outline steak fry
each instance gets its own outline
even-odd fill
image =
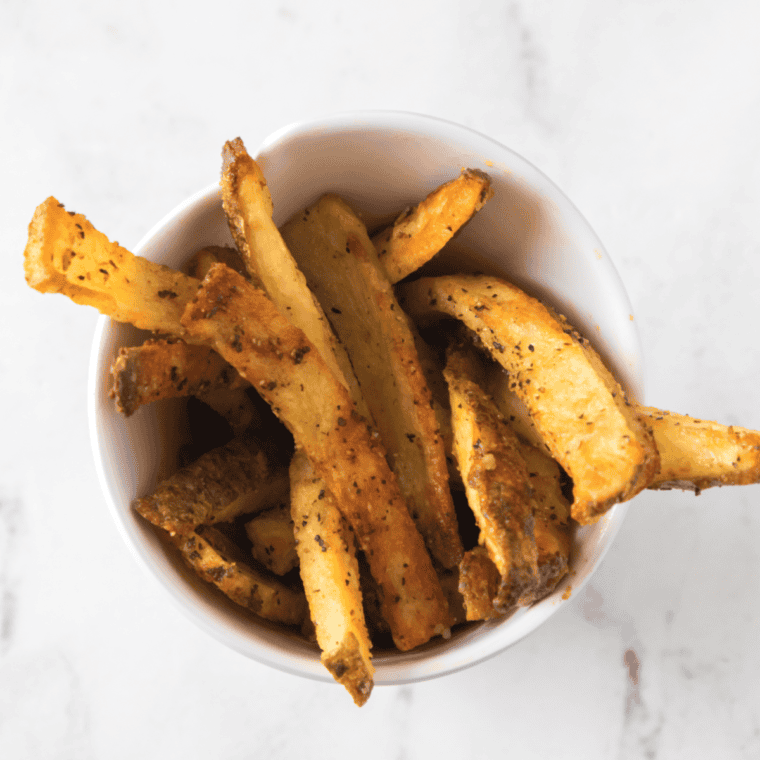
[[[651,432],[627,399],[622,389],[587,341],[579,336],[562,317],[556,315],[538,301],[506,281],[484,276],[459,275],[423,279],[401,286],[403,305],[414,319],[424,320],[447,315],[459,319],[478,334],[484,345],[510,374],[511,387],[527,407],[539,433],[554,458],[572,478],[574,489],[572,516],[581,524],[593,523],[614,504],[631,498],[649,483],[659,467],[659,457]]]
[[[462,550],[454,507],[449,489],[445,451],[431,397],[417,353],[411,324],[398,305],[392,289],[378,262],[375,251],[362,222],[341,198],[327,194],[310,207],[292,218],[282,229],[282,235],[323,309],[327,313],[341,343],[346,347],[365,399],[387,452],[405,501],[434,558],[446,568],[455,567],[461,558]]]
[[[253,558],[276,575],[284,575],[298,566],[298,558],[294,533],[294,527],[289,503],[285,502],[277,506],[259,513],[245,524],[246,533],[252,544],[251,550]]]
[[[200,282],[177,271],[133,254],[97,231],[83,215],[68,211],[51,196],[37,208],[29,227],[29,236],[24,255],[24,264],[27,283],[41,293],[63,293],[77,303],[92,306],[116,321],[130,323],[141,329],[176,335],[183,334],[180,318],[187,303],[192,299]]]
[[[293,434],[297,447],[303,448],[318,476],[323,478],[367,557],[374,577],[383,590],[383,612],[391,627],[395,644],[401,651],[413,648],[446,631],[447,606],[424,544],[405,506],[395,478],[387,464],[383,448],[356,412],[347,389],[336,379],[304,333],[287,321],[265,295],[223,264],[213,266],[197,296],[183,317],[183,325],[197,340],[213,344],[219,353],[234,365],[253,384]]]
[[[500,582],[492,602],[496,610],[503,613],[515,605],[527,605],[533,601],[538,583],[537,551],[535,538],[532,496],[527,467],[521,456],[517,438],[493,404],[477,383],[479,368],[470,348],[450,347],[444,375],[449,386],[455,456],[460,470],[468,501],[480,530],[480,543],[485,546],[500,575]]]
[[[208,346],[190,345],[180,340],[151,340],[135,347],[121,348],[111,368],[112,383],[111,398],[115,399],[118,410],[128,416],[132,415],[141,405],[160,400],[193,395],[202,396],[208,392],[224,388],[231,389],[248,387],[249,383],[227,362]]]
[[[306,601],[302,592],[293,590],[277,580],[258,571],[240,559],[238,548],[217,530],[205,527],[185,535],[175,537],[174,542],[185,560],[203,580],[213,584],[233,601],[267,620],[290,625],[300,625],[306,616]]]
[[[518,438],[519,452],[525,462],[532,491],[532,499],[539,579],[534,601],[537,601],[552,592],[559,582],[567,573],[569,569],[571,546],[570,504],[562,493],[560,467],[544,451]]]
[[[273,206],[269,189],[260,168],[247,152],[241,138],[226,143],[223,149],[222,194],[224,209],[231,232],[251,276],[256,283],[260,283],[266,293],[292,324],[301,329],[315,346],[334,375],[351,390],[352,398],[357,402],[360,413],[369,418],[367,411],[363,405],[346,351],[337,341],[319,303],[308,287],[303,273],[299,269],[272,219]]]
[[[237,438],[223,446],[212,450],[161,483],[151,495],[133,500],[132,506],[143,518],[174,535],[188,534],[200,525],[229,521],[242,514],[257,512],[271,505],[288,490],[287,469],[269,461],[263,450],[251,440]]]
[[[466,168],[460,176],[434,190],[417,206],[406,210],[397,218],[394,224],[374,236],[372,240],[377,249],[380,261],[391,283],[396,283],[418,269],[437,254],[453,236],[486,202],[493,194],[488,176],[480,171]]]
[[[709,487],[725,485],[746,485],[760,482],[760,432],[734,426],[727,426],[645,406],[642,411],[652,428],[660,456],[660,469],[648,487],[655,489],[683,488],[698,492]]]
[[[465,619],[469,621],[491,620],[501,615],[496,609],[493,602],[499,591],[502,581],[499,571],[484,547],[478,546],[466,552],[459,567],[459,580],[458,591],[464,601]]]
[[[296,549],[300,563],[300,571],[323,663],[336,680],[344,686],[358,705],[364,704],[372,691],[374,668],[371,661],[371,645],[364,616],[358,566],[353,535],[332,500],[332,495],[323,488],[323,480],[317,476],[303,452],[296,452],[291,465],[291,514],[295,527]]]

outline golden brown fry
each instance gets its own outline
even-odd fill
[[[431,397],[417,354],[411,324],[398,306],[392,289],[380,267],[373,246],[361,221],[344,201],[333,195],[327,195],[293,218],[282,229],[282,235],[323,309],[328,313],[340,341],[347,349],[363,394],[387,451],[406,503],[433,556],[445,567],[456,567],[462,555],[455,512],[449,489],[445,451]]]
[[[550,593],[569,570],[571,542],[570,507],[562,492],[559,466],[543,450],[518,439],[519,452],[525,462],[532,490],[532,498],[534,521],[534,533],[537,549],[537,561],[539,577],[538,586],[534,593],[534,601],[538,601]]]
[[[294,526],[289,505],[284,503],[260,513],[245,524],[246,533],[252,544],[252,554],[255,559],[276,575],[284,575],[299,565],[294,532]]]
[[[291,589],[279,581],[256,570],[241,559],[238,548],[217,530],[207,527],[199,527],[195,532],[174,538],[174,542],[189,565],[206,581],[213,584],[233,601],[265,619],[283,624],[296,626],[301,624],[306,614],[306,601],[303,592]]]
[[[659,459],[652,435],[619,385],[587,341],[579,336],[563,319],[511,284],[492,277],[460,275],[422,279],[402,286],[403,304],[415,320],[443,314],[459,319],[476,332],[496,360],[510,372],[512,388],[528,408],[532,419],[554,458],[572,478],[574,487],[573,517],[581,524],[592,523],[614,504],[631,498],[650,482],[659,465]]]
[[[294,525],[300,571],[323,662],[334,678],[348,690],[357,705],[364,704],[372,691],[374,668],[371,661],[371,647],[364,616],[358,566],[353,535],[334,502],[331,494],[324,489],[324,481],[317,476],[303,452],[296,452],[291,465],[291,512]]]
[[[532,495],[527,467],[521,455],[516,435],[509,427],[492,402],[483,392],[477,382],[480,376],[480,369],[472,349],[461,347],[450,347],[444,374],[449,386],[454,436],[454,452],[462,477],[468,501],[480,530],[480,543],[485,546],[500,575],[500,580],[492,603],[497,611],[504,612],[516,605],[527,605],[534,600],[538,582],[537,549],[535,540]]]
[[[418,269],[438,253],[451,238],[486,202],[493,194],[488,176],[479,170],[466,169],[459,177],[444,184],[428,195],[419,205],[403,212],[392,225],[374,236],[372,240],[377,249],[380,261],[392,283],[396,283]]]
[[[62,293],[77,303],[92,306],[117,321],[130,323],[141,329],[177,335],[183,334],[180,318],[187,303],[192,299],[200,282],[170,268],[134,255],[95,229],[83,215],[69,212],[51,196],[37,208],[30,224],[24,262],[27,284],[43,293]]]
[[[760,482],[760,432],[736,426],[728,426],[645,406],[642,411],[652,428],[660,456],[660,468],[648,487],[655,489],[682,488],[698,492],[709,487],[725,485],[746,485]]]
[[[141,405],[164,399],[193,395],[201,395],[220,388],[244,388],[250,385],[235,369],[212,349],[206,346],[190,345],[180,340],[147,340],[141,346],[121,348],[111,368],[112,383],[111,398],[115,399],[118,410],[128,416],[134,413]]]
[[[383,612],[389,622],[397,648],[406,651],[446,631],[447,613],[446,603],[422,539],[406,509],[395,478],[387,464],[384,450],[357,413],[346,388],[336,379],[305,334],[288,322],[266,296],[224,265],[212,266],[197,297],[183,316],[183,326],[199,340],[210,343],[253,384],[292,433],[297,446],[304,450],[318,475],[324,479],[368,559],[373,574],[383,590]]]
[[[518,435],[521,455],[526,462],[533,494],[534,516],[534,530],[538,552],[539,586],[536,592],[536,601],[552,591],[568,571],[571,545],[570,506],[562,491],[561,472],[558,464],[551,458],[532,421],[524,404],[509,387],[509,376],[501,366],[497,366],[485,373],[483,386],[511,427]]]
[[[463,599],[467,621],[489,620],[497,617],[501,614],[495,609],[493,601],[497,594],[502,581],[499,571],[484,547],[479,546],[465,553],[459,568],[459,584],[458,589]]]
[[[316,347],[332,372],[351,392],[360,412],[369,419],[367,411],[363,404],[348,356],[336,339],[319,303],[308,287],[304,275],[299,269],[272,219],[272,201],[265,179],[259,167],[246,151],[242,141],[238,138],[225,144],[223,151],[222,193],[224,210],[234,239],[254,282],[259,283],[269,297],[292,324],[301,329]]]
[[[256,442],[238,438],[223,446],[212,450],[161,483],[151,495],[135,499],[132,506],[142,517],[173,535],[189,533],[199,525],[229,521],[240,515],[260,511],[282,497],[287,489],[287,470],[270,462]]]

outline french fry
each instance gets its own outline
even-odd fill
[[[77,303],[92,306],[116,321],[130,323],[139,328],[179,336],[183,333],[180,318],[187,303],[192,299],[200,282],[168,267],[148,261],[109,241],[105,235],[95,229],[83,215],[69,212],[54,198],[50,197],[37,208],[29,227],[29,236],[24,255],[24,264],[27,283],[41,293],[62,293]]]
[[[649,484],[649,488],[656,489],[682,488],[698,492],[709,487],[727,485],[746,485],[760,482],[760,432],[736,426],[728,426],[650,407],[643,407],[642,411],[652,428],[660,456],[660,469]]]
[[[463,555],[455,513],[449,489],[445,450],[431,396],[416,350],[412,326],[397,304],[393,291],[378,262],[376,254],[363,223],[343,200],[327,194],[306,210],[294,216],[282,229],[282,235],[323,309],[327,313],[341,343],[346,347],[365,399],[387,451],[404,499],[432,555],[445,567],[455,567]]]
[[[190,345],[178,339],[160,340],[149,339],[139,346],[121,348],[111,368],[112,383],[111,398],[115,399],[118,410],[129,417],[142,405],[160,400],[193,395],[200,396],[221,388],[230,389],[249,387],[249,383],[227,362],[222,359],[214,350],[206,346]]]
[[[407,511],[395,478],[385,460],[385,451],[357,412],[346,388],[337,380],[315,347],[301,330],[292,325],[263,293],[227,267],[218,264],[212,267],[196,297],[183,316],[183,325],[197,340],[214,345],[219,353],[249,379],[292,433],[297,446],[303,449],[319,477],[323,478],[367,557],[374,577],[383,590],[383,611],[391,627],[396,646],[403,652],[429,640],[433,635],[446,633],[447,606],[423,541]]]
[[[538,301],[506,281],[482,276],[459,275],[437,278],[424,278],[401,287],[403,306],[413,318],[423,320],[443,314],[459,319],[476,332],[492,355],[510,374],[512,388],[528,408],[532,419],[553,457],[572,478],[574,487],[573,518],[582,524],[592,523],[614,504],[631,498],[649,483],[659,467],[659,456],[651,433],[617,382],[585,339],[581,338],[562,317],[555,315]]]
[[[354,537],[332,500],[332,495],[324,489],[324,481],[316,475],[304,452],[296,452],[291,465],[291,510],[301,575],[323,663],[336,680],[348,690],[357,705],[364,704],[372,691],[374,668],[371,661],[371,645],[364,617],[358,563],[354,547]]]
[[[252,554],[255,559],[273,573],[282,576],[298,566],[298,557],[294,532],[294,525],[289,504],[285,503],[261,512],[245,524],[246,533],[252,544]]]
[[[520,453],[527,465],[533,494],[534,514],[534,530],[538,552],[539,585],[536,591],[536,601],[542,598],[553,590],[569,569],[571,542],[570,505],[563,493],[560,467],[551,457],[535,427],[524,404],[509,387],[509,375],[499,364],[485,373],[483,386],[518,437]]]
[[[498,593],[502,580],[498,569],[485,548],[480,545],[465,553],[459,568],[459,580],[458,591],[462,597],[465,611],[465,620],[470,621],[490,620],[499,617],[501,613],[495,609],[493,602]]]
[[[242,560],[238,548],[216,529],[207,527],[200,527],[193,532],[175,537],[173,541],[188,564],[206,581],[213,584],[234,602],[265,619],[283,624],[296,626],[302,623],[306,614],[306,601],[303,593],[289,588],[279,581],[260,572]]]
[[[152,494],[134,500],[132,506],[145,519],[173,535],[190,533],[200,525],[229,521],[240,515],[260,511],[282,497],[288,487],[287,470],[269,459],[254,440],[236,438],[224,446],[211,450],[158,485]]]
[[[384,268],[391,283],[396,283],[418,269],[437,254],[451,238],[486,202],[493,194],[488,176],[479,170],[467,169],[458,177],[444,184],[429,194],[420,204],[403,212],[392,225],[373,236],[372,241],[376,247],[381,264]]]
[[[484,545],[500,576],[492,607],[502,613],[517,605],[527,605],[533,601],[538,584],[538,570],[532,496],[528,469],[521,455],[518,439],[490,399],[479,387],[480,368],[471,348],[454,346],[449,349],[444,374],[449,386],[455,456],[461,473],[468,501],[480,530],[480,543]]]
[[[534,533],[537,550],[537,562],[539,578],[533,601],[538,601],[552,592],[562,578],[567,574],[570,565],[571,541],[570,506],[562,491],[559,465],[542,448],[538,448],[518,438],[519,453],[525,462],[532,491],[532,499],[534,522]]]
[[[273,206],[270,193],[260,168],[246,151],[242,140],[238,138],[226,143],[223,150],[222,190],[223,204],[231,232],[248,270],[255,283],[259,283],[266,293],[292,324],[301,329],[316,347],[332,372],[350,391],[362,414],[369,418],[368,412],[363,402],[345,349],[339,344],[317,300],[308,288],[304,275],[299,269],[272,219]]]

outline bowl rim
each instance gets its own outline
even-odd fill
[[[129,550],[142,568],[164,591],[181,612],[215,640],[252,659],[284,672],[326,682],[335,682],[320,663],[317,649],[313,661],[263,644],[254,652],[237,637],[222,633],[218,622],[210,619],[175,586],[168,585],[144,551],[140,550],[133,532],[111,489],[103,461],[104,437],[99,422],[99,398],[102,391],[103,347],[112,322],[109,317],[99,316],[91,348],[88,375],[88,420],[92,450],[99,482],[110,511]],[[266,161],[267,152],[288,141],[322,130],[329,132],[355,127],[392,128],[400,132],[442,136],[444,132],[456,132],[467,142],[490,146],[494,150],[507,155],[562,201],[604,253],[602,264],[606,269],[605,276],[631,315],[633,310],[622,280],[609,255],[586,218],[564,192],[544,172],[511,148],[469,127],[432,116],[404,111],[367,110],[363,111],[347,111],[289,124],[276,130],[265,138],[254,155]],[[425,648],[387,657],[381,654],[374,659],[376,685],[410,683],[442,676],[474,666],[513,646],[546,622],[567,600],[561,600],[532,606],[527,621],[522,610],[512,616],[509,636],[489,635],[498,625],[486,622],[471,625],[466,649],[454,648],[429,656]],[[195,193],[180,203],[149,229],[132,251],[138,256],[161,231],[185,215],[208,203],[221,202],[219,183],[213,183]],[[629,503],[615,505],[603,518],[605,542],[587,575],[572,587],[572,596],[576,596],[599,568],[622,526]],[[638,398],[643,399],[643,356],[640,336],[636,324],[631,322],[632,342],[637,367],[625,373],[625,385],[633,390]]]

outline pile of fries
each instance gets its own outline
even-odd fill
[[[573,526],[593,523],[611,507],[648,488],[692,488],[759,482],[760,433],[639,406],[631,401],[588,342],[559,314],[503,279],[469,274],[421,278],[418,272],[493,195],[489,177],[466,169],[381,230],[368,230],[359,214],[337,195],[325,195],[279,228],[273,223],[271,195],[260,169],[238,138],[224,145],[221,183],[224,209],[236,247],[192,250],[182,273],[133,255],[51,197],[37,208],[30,226],[24,264],[28,284],[41,292],[56,292],[154,334],[140,346],[123,347],[112,367],[112,398],[125,416],[161,398],[192,397],[223,422],[228,433],[222,446],[201,440],[188,463],[132,505],[202,577],[257,616],[298,630],[318,645],[324,665],[360,706],[369,698],[373,686],[372,642],[408,651],[467,622],[497,618],[545,598],[569,571]],[[273,431],[272,411],[288,432]]]

